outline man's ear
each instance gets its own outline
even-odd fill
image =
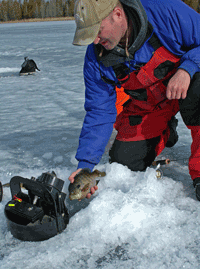
[[[111,18],[113,21],[117,21],[122,20],[123,16],[123,11],[120,7],[116,6],[118,7],[115,7],[113,11],[112,10]]]

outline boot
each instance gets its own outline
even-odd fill
[[[196,194],[197,199],[200,201],[200,178],[197,178],[193,180],[193,184],[195,188]]]
[[[175,117],[174,115],[168,123],[169,128],[170,126],[170,135],[168,140],[166,144],[166,147],[170,147],[168,148],[172,147],[177,143],[178,139],[178,134],[176,130],[176,129],[178,125],[178,121]]]

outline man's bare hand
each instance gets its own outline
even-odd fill
[[[90,198],[92,194],[94,194],[97,189],[98,191],[98,186],[95,186],[91,188],[90,193],[88,193],[86,197],[89,199]]]
[[[68,179],[69,179],[69,180],[72,184],[74,182],[74,178],[76,175],[77,174],[83,169],[80,168],[78,169],[70,175]],[[98,191],[98,187],[96,186],[95,186],[91,188],[90,193],[88,193],[86,197],[89,199],[90,198],[92,194],[94,194],[97,189]]]
[[[76,175],[77,174],[83,169],[80,168],[78,169],[69,176],[69,178],[68,178],[71,183],[73,183],[74,182],[74,178]]]
[[[184,99],[186,98],[188,89],[190,84],[191,78],[188,72],[182,69],[178,69],[177,71],[172,77],[169,81],[166,91],[166,96],[169,100],[174,99]]]

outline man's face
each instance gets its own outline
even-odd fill
[[[119,42],[122,37],[122,31],[120,25],[117,21],[113,20],[112,20],[110,16],[109,16],[102,20],[99,32],[95,40],[94,39],[94,44],[100,44],[107,50],[112,50]]]

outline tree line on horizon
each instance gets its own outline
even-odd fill
[[[69,17],[74,16],[74,0],[25,0],[21,4],[21,0],[17,1],[18,0],[2,0],[0,3],[0,21],[3,22],[15,20],[19,20],[35,18],[42,18]],[[200,0],[182,0],[187,4],[198,12],[200,13]]]
[[[24,0],[22,4],[21,1],[13,0],[2,0],[0,3],[0,21],[3,22],[9,21],[20,20],[35,18],[46,18],[65,17],[69,17],[74,16],[74,0],[46,0],[48,1],[42,0]]]

